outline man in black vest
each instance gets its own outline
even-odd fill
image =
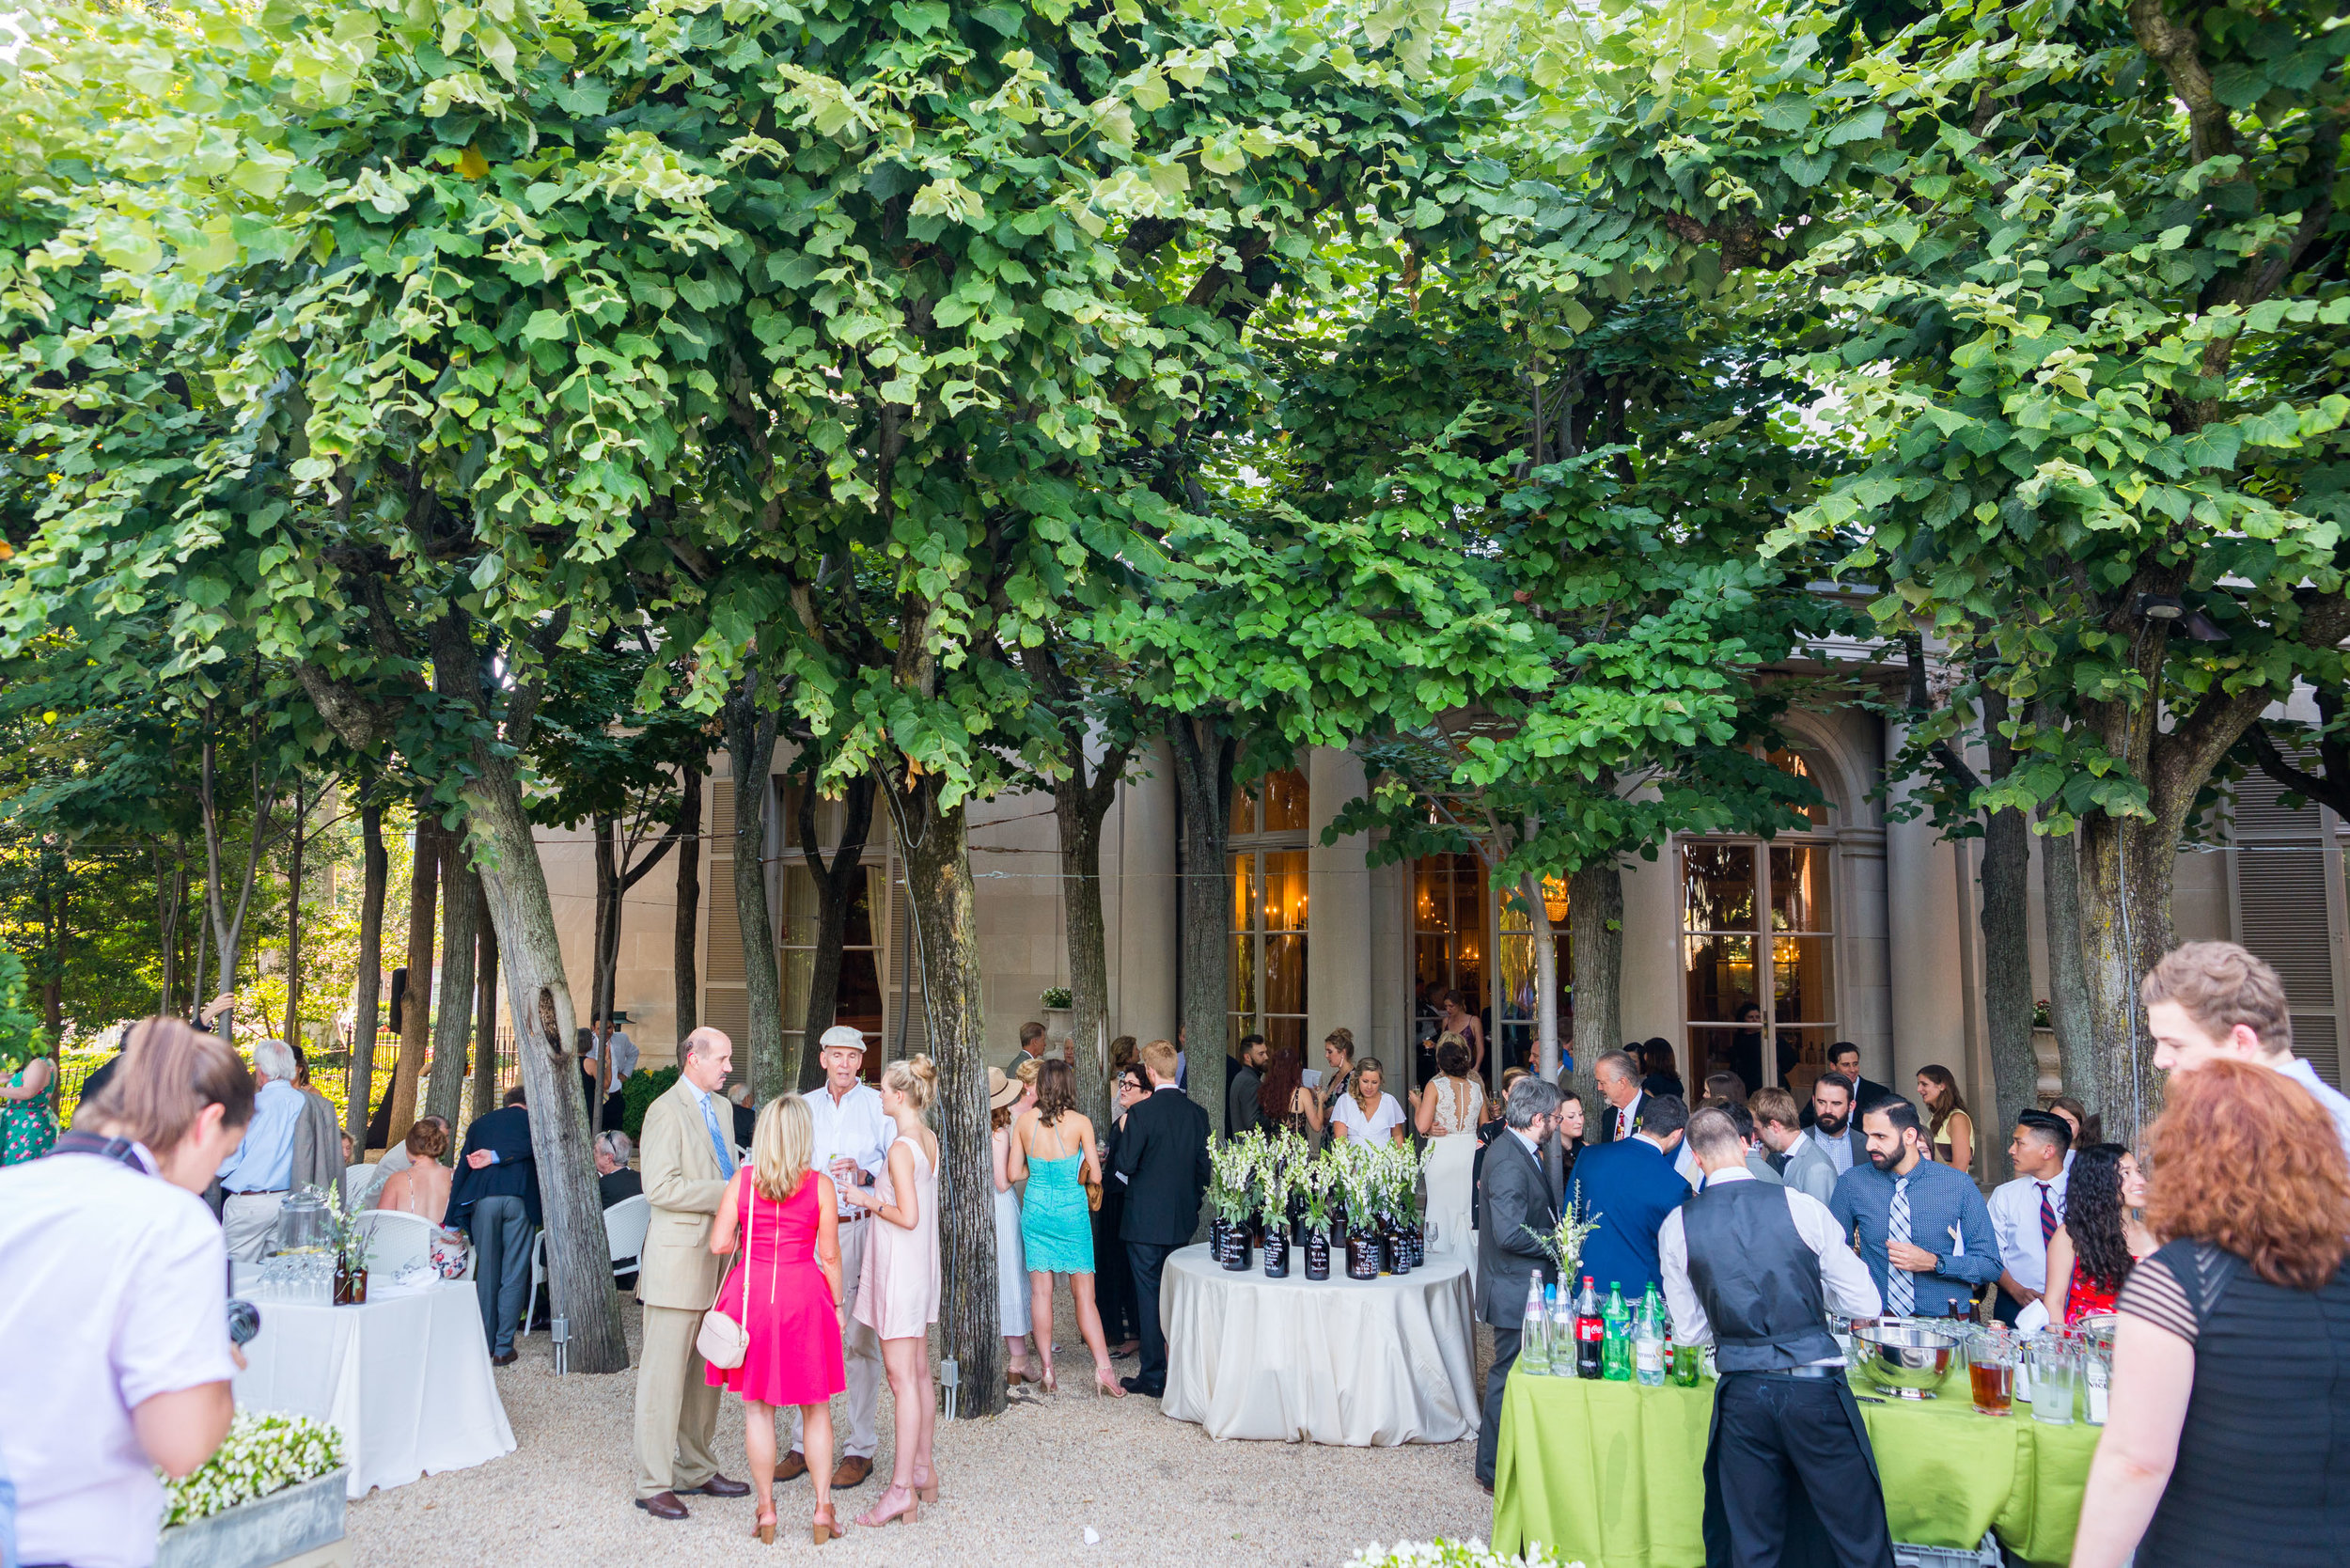
[[[1700,1190],[1666,1220],[1659,1235],[1660,1261],[1676,1344],[1715,1342],[1719,1378],[1706,1458],[1705,1543],[1709,1568],[1810,1561],[1814,1554],[1788,1552],[1790,1536],[1806,1537],[1814,1516],[1824,1542],[1817,1559],[1845,1568],[1894,1568],[1892,1548],[1872,1449],[1843,1374],[1844,1361],[1824,1322],[1828,1308],[1853,1318],[1874,1318],[1881,1310],[1880,1295],[1867,1268],[1846,1245],[1828,1208],[1797,1190],[1759,1183],[1745,1167],[1748,1149],[1729,1115],[1710,1107],[1691,1117],[1685,1137],[1705,1177]]]
[[[1167,1351],[1160,1314],[1159,1285],[1167,1256],[1191,1242],[1197,1229],[1199,1204],[1210,1180],[1208,1116],[1177,1087],[1177,1052],[1167,1041],[1153,1041],[1139,1053],[1153,1091],[1128,1111],[1112,1165],[1113,1175],[1124,1187],[1125,1200],[1120,1231],[1134,1278],[1141,1339],[1140,1362],[1136,1374],[1120,1379],[1127,1391],[1162,1398],[1167,1371]]]

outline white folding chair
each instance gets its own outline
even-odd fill
[[[377,1162],[354,1163],[348,1167],[342,1175],[342,1199],[346,1213],[366,1209],[371,1203],[384,1179]]]
[[[643,1194],[624,1200],[603,1212],[614,1278],[638,1270],[639,1259],[650,1224],[650,1201]],[[519,1334],[527,1336],[537,1293],[547,1278],[544,1230],[540,1230],[534,1239],[529,1290],[526,1295]]]
[[[428,1261],[435,1224],[423,1216],[397,1210],[369,1210],[358,1220],[368,1240],[368,1265],[371,1275],[392,1279],[410,1264]]]

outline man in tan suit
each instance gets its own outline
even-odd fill
[[[749,1484],[720,1476],[711,1450],[720,1390],[708,1385],[696,1339],[721,1278],[724,1262],[708,1251],[712,1226],[737,1162],[730,1137],[731,1107],[717,1093],[731,1070],[731,1042],[717,1028],[693,1030],[682,1046],[679,1081],[648,1108],[640,1137],[641,1174],[651,1215],[641,1256],[638,1294],[644,1309],[635,1409],[635,1506],[665,1521],[689,1517],[679,1493],[737,1497],[748,1494]]]

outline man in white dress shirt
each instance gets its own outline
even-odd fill
[[[1719,1376],[1705,1464],[1707,1561],[1745,1565],[1780,1562],[1794,1489],[1808,1497],[1841,1568],[1890,1568],[1894,1561],[1882,1493],[1867,1433],[1843,1375],[1844,1358],[1825,1325],[1825,1309],[1854,1318],[1875,1318],[1882,1298],[1867,1267],[1852,1251],[1828,1208],[1797,1190],[1758,1182],[1745,1165],[1747,1148],[1729,1115],[1709,1107],[1691,1117],[1685,1137],[1705,1175],[1702,1188],[1666,1218],[1658,1233],[1659,1262],[1676,1345],[1716,1343]]]
[[[2047,1244],[2063,1219],[2069,1178],[2070,1125],[2062,1119],[2045,1111],[2029,1109],[2020,1113],[2009,1153],[2017,1176],[1995,1189],[1988,1200],[1994,1233],[1999,1247],[2002,1269],[1994,1301],[1995,1317],[2012,1325],[2023,1307],[2042,1297],[2046,1288]]]
[[[861,1080],[866,1045],[863,1035],[854,1027],[836,1025],[820,1036],[820,1059],[826,1074],[824,1084],[806,1095],[813,1125],[813,1164],[841,1184],[870,1185],[885,1167],[887,1145],[895,1134],[876,1090]],[[841,1303],[849,1434],[830,1484],[840,1489],[859,1485],[870,1477],[878,1445],[877,1410],[883,1373],[879,1343],[871,1330],[854,1320],[853,1309],[872,1220],[871,1211],[841,1202],[838,1230],[843,1294]],[[776,1481],[788,1482],[808,1469],[802,1449],[802,1418],[796,1405],[791,1415],[791,1449],[777,1464]]]
[[[2148,1029],[2156,1043],[2154,1065],[2167,1072],[2188,1071],[2220,1057],[2232,1057],[2270,1068],[2298,1082],[2332,1118],[2346,1151],[2350,1151],[2350,1100],[2319,1078],[2309,1061],[2293,1056],[2288,1002],[2280,979],[2269,964],[2235,943],[2189,943],[2168,953],[2142,980],[2140,991]]]
[[[280,1209],[290,1184],[294,1138],[306,1102],[294,1084],[297,1067],[290,1045],[274,1039],[263,1039],[253,1049],[253,1074],[261,1082],[251,1121],[238,1148],[220,1166],[216,1174],[226,1193],[222,1215],[225,1243],[231,1259],[258,1262],[272,1243]]]

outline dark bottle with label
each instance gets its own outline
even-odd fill
[[[1574,1303],[1575,1376],[1598,1381],[1603,1375],[1603,1353],[1605,1330],[1600,1303],[1592,1277],[1585,1276]]]

